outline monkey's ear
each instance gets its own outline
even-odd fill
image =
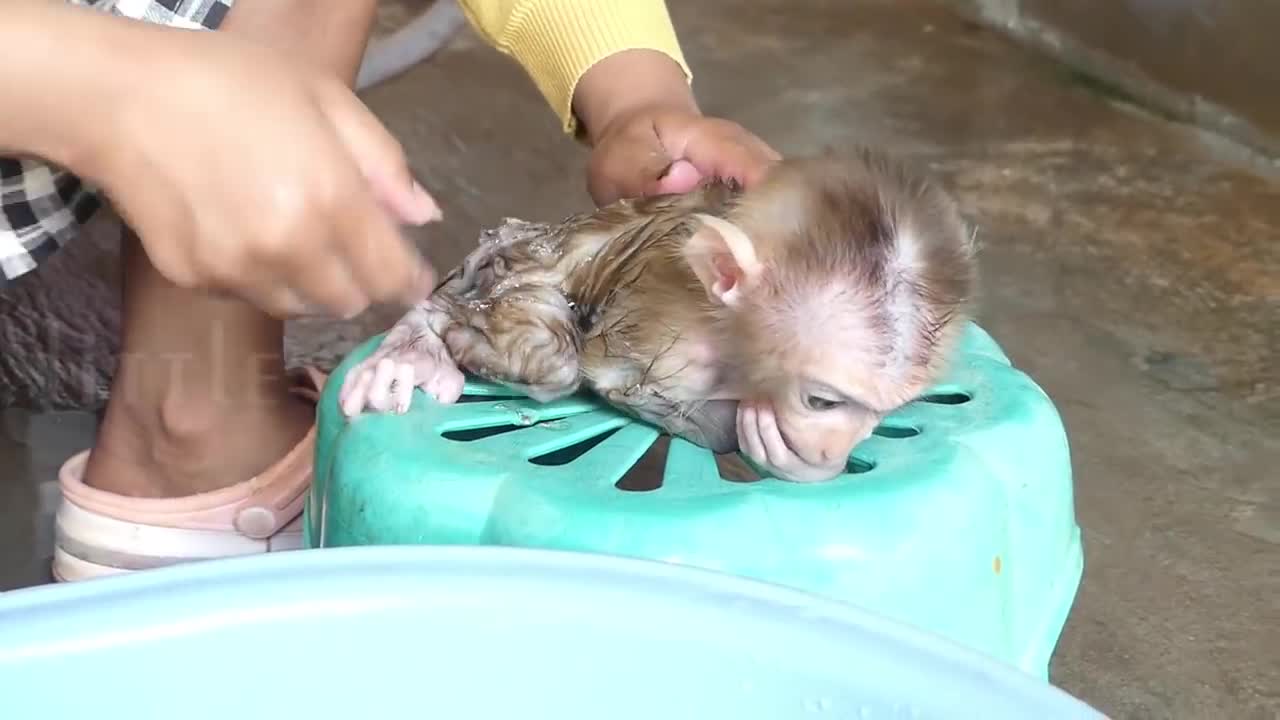
[[[735,306],[740,302],[743,289],[751,285],[760,275],[762,267],[756,256],[753,243],[739,227],[725,220],[706,214],[698,214],[694,217],[702,224],[685,245],[684,254],[686,260],[706,290],[710,298],[727,306]]]

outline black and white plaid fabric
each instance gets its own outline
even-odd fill
[[[31,270],[78,234],[81,228],[103,205],[96,191],[73,174],[34,159],[0,156],[0,287]],[[66,0],[71,3],[142,21],[189,29],[217,29],[235,0]]]

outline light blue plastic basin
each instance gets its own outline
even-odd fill
[[[0,594],[0,718],[306,719],[410,717],[467,720],[678,720],[786,720],[809,717],[1016,720],[1101,717],[1097,712],[1047,683],[933,635],[798,591],[686,566],[584,553],[492,547],[382,547],[303,551],[200,563],[62,586],[49,586]]]

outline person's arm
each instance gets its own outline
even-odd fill
[[[376,13],[377,0],[237,0],[219,30],[241,36],[274,48],[288,52],[293,56],[337,75],[350,87],[354,83]]]
[[[0,43],[6,58],[0,65],[0,152],[38,157],[66,168],[100,189],[140,240],[150,262],[163,277],[181,288],[229,291],[281,318],[319,309],[341,317],[356,314],[373,302],[419,302],[433,286],[432,270],[397,225],[439,220],[439,206],[414,180],[400,144],[348,87],[365,40],[349,12],[370,6],[345,0],[248,0],[226,33],[189,31],[114,16],[80,6],[46,0],[7,0],[0,18]],[[255,14],[287,1],[302,11],[277,24],[261,24],[259,40],[278,30],[266,43],[245,37]],[[346,26],[341,42],[325,34],[329,22]],[[323,4],[329,12],[302,23]],[[347,70],[348,84],[334,75]]]
[[[75,168],[88,148],[92,127],[88,121],[109,111],[110,105],[125,96],[119,83],[139,76],[128,66],[141,67],[159,62],[159,57],[148,52],[149,39],[164,29],[59,2],[44,0],[6,0],[4,13],[0,13],[0,43],[5,55],[0,74],[4,112],[0,114],[0,154],[35,156],[65,167]],[[359,65],[377,5],[375,0],[239,0],[225,21],[222,30],[300,55],[351,84]],[[120,47],[130,47],[130,53],[117,52]]]
[[[147,37],[133,32],[132,23],[97,12],[45,0],[7,0],[0,16],[0,45],[4,55],[0,68],[0,154],[34,156],[67,168],[78,166],[93,142],[91,120],[116,102],[118,79],[132,77],[130,63],[147,63]],[[131,53],[115,52],[118,47],[131,47]]]
[[[757,181],[778,156],[768,145],[735,123],[702,116],[691,88],[692,76],[663,0],[457,0],[470,23],[490,45],[519,62],[561,121],[564,129],[592,147],[588,171],[588,192],[598,205],[624,197],[687,191],[709,177],[733,178],[747,186]]]
[[[459,5],[475,30],[494,48],[519,62],[569,133],[580,132],[579,121],[593,132],[620,103],[615,95],[634,100],[650,92],[660,92],[667,96],[687,93],[692,74],[686,62],[663,0],[459,0]],[[609,58],[612,64],[625,61],[638,75],[627,76],[627,88],[582,102],[579,84],[593,67]]]
[[[672,112],[699,117],[701,113],[686,74],[666,55],[647,50],[628,50],[611,55],[589,68],[579,80],[573,100],[574,113],[580,123],[580,134],[590,145],[597,146],[614,124],[640,113]]]

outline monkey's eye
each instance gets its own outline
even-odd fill
[[[808,408],[812,410],[819,411],[829,410],[841,405],[841,402],[816,395],[810,395],[805,398],[805,403]]]

